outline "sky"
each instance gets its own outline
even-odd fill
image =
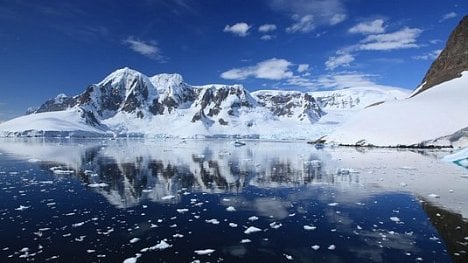
[[[362,86],[397,87],[412,90],[418,86],[430,65],[444,47],[449,34],[468,11],[468,1],[464,0],[216,0],[74,0],[25,1],[0,0],[0,121],[23,115],[28,107],[38,105],[62,92],[70,96],[83,92],[88,85],[99,82],[116,69],[129,67],[150,76],[161,73],[180,73],[190,85],[218,83],[229,84],[242,84],[250,91],[262,89],[276,89],[308,91]]]

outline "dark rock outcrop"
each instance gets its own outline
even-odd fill
[[[461,76],[462,71],[468,70],[468,16],[465,16],[451,34],[446,44],[445,48],[438,57],[432,64],[425,76],[422,82],[424,85],[411,96],[414,96],[432,87],[441,83]]]

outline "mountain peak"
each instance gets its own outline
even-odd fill
[[[449,80],[460,77],[462,72],[468,70],[468,16],[465,16],[450,35],[444,49],[433,63],[427,72],[419,88],[413,92],[412,97],[436,85]]]
[[[134,79],[139,79],[146,76],[138,71],[131,69],[127,67],[123,67],[125,68],[118,69],[111,73],[98,84],[99,85],[103,85],[103,86],[109,83],[113,85],[115,85],[119,83],[119,82],[126,81]]]

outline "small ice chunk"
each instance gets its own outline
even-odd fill
[[[195,250],[194,252],[198,255],[208,255],[213,253],[214,252],[216,251],[213,249],[203,249],[201,250]]]
[[[315,230],[317,227],[309,225],[305,225],[303,226],[304,230],[310,231],[311,230]]]
[[[427,195],[432,198],[440,198],[440,196],[436,194],[432,194],[434,193]]]
[[[281,223],[273,222],[271,224],[270,222],[270,227],[274,229],[277,229],[281,227],[283,225]]]
[[[318,245],[314,245],[313,244],[312,249],[317,250],[321,247]]]
[[[232,206],[230,206],[226,208],[226,211],[230,212],[234,212],[237,210]]]
[[[125,263],[136,263],[137,261],[137,257],[131,257],[126,259],[122,262]]]
[[[249,239],[243,239],[239,242],[242,243],[249,243],[252,241]]]
[[[398,222],[401,220],[397,217],[390,217],[390,220],[394,222]]]
[[[233,223],[229,223],[229,226],[234,228],[238,226],[237,224]]]
[[[177,233],[178,234],[174,234],[173,237],[176,238],[183,238],[184,236],[184,235]]]
[[[158,244],[154,246],[154,249],[162,250],[172,247],[172,245],[168,244],[165,240],[161,240],[159,244],[158,242]]]
[[[86,223],[84,222],[80,222],[78,223],[72,224],[72,227],[79,227],[84,225]]]
[[[262,230],[256,227],[252,226],[251,226],[244,231],[245,234],[249,234],[262,231]]]
[[[137,242],[141,239],[137,238],[132,238],[129,242],[132,244]]]
[[[28,160],[28,162],[33,163],[39,162],[42,160],[38,159],[32,158]]]
[[[207,223],[215,224],[216,225],[220,223],[217,219],[208,219],[210,220],[205,220],[206,224]]]
[[[250,221],[255,221],[259,219],[257,216],[252,216],[247,219]]]
[[[97,188],[102,187],[106,187],[109,185],[105,183],[91,183],[93,184],[88,184],[88,187]]]
[[[31,207],[30,206],[26,206],[20,205],[19,207],[14,210],[18,211],[22,211],[27,209]]]
[[[333,245],[331,245],[327,248],[330,250],[335,250],[336,246],[332,244]]]
[[[333,203],[329,203],[328,206],[332,206],[333,207],[338,205],[338,203],[334,202]]]
[[[164,196],[160,199],[163,200],[170,200],[175,198],[175,196],[171,195],[166,195],[168,196]]]
[[[190,210],[186,209],[177,209],[177,212],[182,214],[187,212]]]
[[[285,259],[292,260],[293,260],[293,257],[292,256],[287,254],[282,254],[287,258]]]
[[[88,249],[87,252],[88,253],[94,253],[97,251],[95,250]]]
[[[405,187],[408,185],[404,182],[402,182],[401,181],[400,186]]]

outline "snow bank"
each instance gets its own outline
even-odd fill
[[[360,141],[364,140],[368,144],[379,146],[413,145],[418,144],[438,138],[449,135],[468,126],[468,118],[466,114],[468,111],[468,93],[467,89],[468,83],[468,71],[465,71],[462,77],[454,79],[438,85],[414,97],[399,101],[389,102],[362,110],[350,119],[338,129],[327,137],[327,141],[332,143],[353,145]]]
[[[77,109],[72,109],[64,111],[50,112],[32,114],[16,118],[0,124],[0,136],[5,137],[13,136],[50,137],[102,137],[106,135],[106,131],[91,126],[86,123],[85,119],[81,117],[81,111]]]

